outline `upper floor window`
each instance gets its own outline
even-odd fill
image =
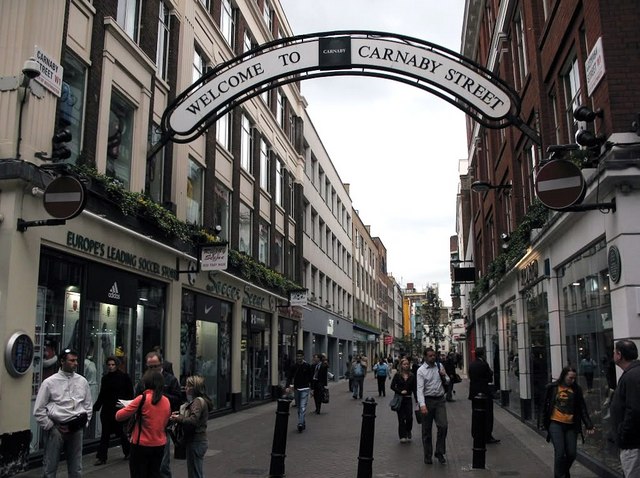
[[[243,113],[241,121],[241,141],[240,148],[241,146],[240,157],[241,166],[246,172],[252,173],[252,129],[250,119]]]
[[[170,26],[169,21],[170,17],[169,15],[170,9],[165,5],[164,1],[160,1],[159,7],[158,34],[156,56],[156,61],[157,73],[161,78],[166,79],[167,77],[167,70],[169,50],[169,44]]]
[[[145,179],[145,193],[154,201],[159,203],[162,202],[163,180],[165,148],[163,148],[152,157],[147,159],[147,163]],[[159,142],[161,135],[161,131],[159,125],[153,124],[150,126],[149,137],[149,141],[152,146]]]
[[[269,148],[267,144],[264,139],[260,139],[260,187],[266,191],[270,192],[270,153]]]
[[[284,204],[284,190],[285,170],[283,164],[281,160],[276,160],[276,177],[275,194],[276,204],[282,207]]]
[[[204,176],[203,169],[197,162],[190,158],[189,159],[189,167],[187,181],[187,189],[186,193],[187,203],[186,221],[191,223],[200,224],[202,217],[203,191],[204,189],[203,181],[204,183]]]
[[[214,224],[221,226],[222,230],[220,234],[220,239],[229,241],[230,223],[230,201],[231,193],[229,189],[224,186],[221,182],[216,181],[214,188],[214,220]]]
[[[194,83],[202,77],[205,72],[206,61],[204,57],[197,48],[194,48],[193,64],[192,71],[192,82]]]
[[[252,210],[245,204],[240,202],[239,217],[239,252],[243,252],[250,255],[251,253],[252,222]]]
[[[138,29],[138,22],[140,6],[137,0],[118,0],[117,15],[117,23],[123,28],[127,35],[135,41],[137,41]]]
[[[106,175],[120,181],[125,189],[129,189],[130,183],[132,153],[133,141],[133,133],[134,108],[119,94],[113,90],[111,99],[107,144],[107,152]]]
[[[233,13],[233,9],[230,0],[222,0],[221,5],[221,17],[220,22],[221,30],[222,34],[229,46],[234,47],[234,39],[235,27]]]
[[[270,250],[269,246],[270,242],[270,229],[268,224],[264,221],[260,221],[259,230],[259,236],[258,259],[259,261],[265,264],[269,264],[269,256]]]
[[[283,128],[284,127],[285,113],[285,100],[284,96],[280,90],[277,91],[276,118],[279,126]]]
[[[62,61],[62,65],[64,69],[63,77],[62,92],[57,104],[60,129],[68,129],[72,136],[72,140],[67,144],[71,152],[71,157],[65,162],[76,163],[81,150],[85,107],[87,69],[85,65],[70,53],[65,52]]]
[[[274,31],[273,30],[273,11],[271,7],[269,0],[265,0],[264,2],[263,11],[263,17],[269,31],[270,32]]]
[[[568,134],[568,139],[572,141],[578,128],[577,123],[573,116],[573,111],[579,107],[581,103],[581,88],[578,63],[577,58],[575,58],[569,62],[566,72],[562,77],[565,96],[565,117],[567,122]]]
[[[207,11],[210,11],[211,4],[211,0],[200,0],[200,3],[204,6]]]
[[[516,55],[517,57],[513,67],[517,67],[518,71],[516,73],[516,87],[521,89],[524,85],[524,81],[528,73],[528,67],[526,55],[527,49],[525,39],[525,30],[523,23],[522,12],[518,11],[515,18],[515,29]]]
[[[231,125],[231,112],[228,112],[217,120],[216,125],[216,137],[217,141],[225,150],[230,151]]]

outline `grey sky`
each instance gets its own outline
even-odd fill
[[[403,286],[412,281],[419,290],[431,282],[440,283],[440,298],[450,305],[449,237],[455,233],[455,204],[458,180],[458,159],[466,157],[465,115],[448,103],[422,90],[393,81],[376,78],[348,77],[331,77],[301,82],[301,90],[309,104],[308,111],[343,182],[350,184],[350,193],[354,206],[364,223],[371,226],[371,234],[381,238],[388,252],[388,269]],[[412,36],[460,52],[464,0],[281,0],[286,15],[295,34],[340,30],[372,30]]]

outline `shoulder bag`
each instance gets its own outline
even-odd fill
[[[402,395],[396,393],[390,403],[390,407],[392,411],[397,411],[400,409],[402,401]]]
[[[130,442],[134,431],[135,425],[138,424],[139,433],[136,445],[139,445],[141,433],[142,423],[142,409],[145,402],[146,396],[143,391],[142,397],[134,415],[130,417],[126,424],[126,433],[128,438]]]

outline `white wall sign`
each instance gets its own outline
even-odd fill
[[[590,96],[604,76],[605,72],[605,65],[602,44],[602,38],[599,37],[585,62],[585,69],[587,84],[587,94]]]
[[[40,75],[35,80],[52,93],[58,97],[61,96],[63,77],[63,67],[50,55],[36,45],[34,57],[40,66]]]
[[[224,270],[227,268],[228,258],[228,249],[227,244],[223,246],[213,246],[203,247],[201,250],[200,266],[202,271],[220,270]]]

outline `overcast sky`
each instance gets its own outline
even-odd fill
[[[455,234],[455,205],[459,174],[458,160],[467,156],[464,114],[452,105],[425,91],[390,80],[359,77],[329,77],[301,82],[302,93],[309,103],[309,114],[343,182],[350,184],[350,197],[364,224],[371,226],[371,235],[380,237],[387,250],[389,271],[403,287],[411,281],[419,291],[432,282],[440,283],[440,298],[450,306],[449,237]],[[402,34],[424,40],[460,52],[464,0],[280,0],[294,34],[344,30],[370,30]]]

